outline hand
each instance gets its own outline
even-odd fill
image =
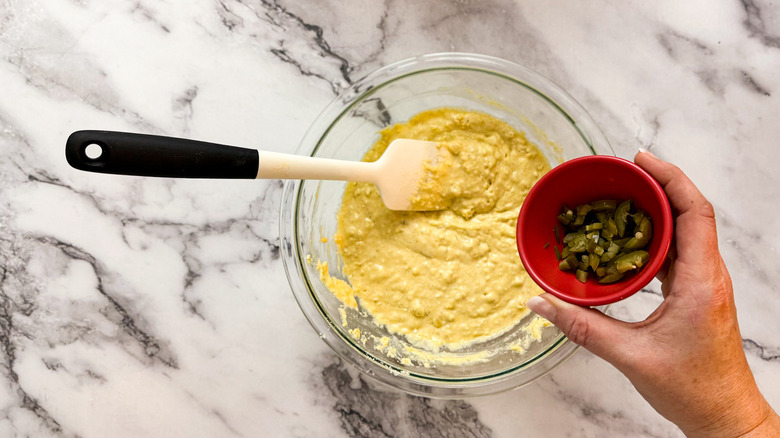
[[[639,152],[634,161],[650,173],[663,186],[675,214],[675,239],[669,258],[657,276],[662,282],[663,303],[645,320],[634,324],[618,321],[597,311],[567,303],[549,294],[543,294],[528,301],[528,307],[549,320],[564,332],[569,339],[609,362],[626,375],[643,397],[663,416],[676,424],[688,437],[780,436],[780,419],[759,392],[744,353],[738,324],[731,280],[718,249],[715,218],[712,206],[680,169],[646,152]]]

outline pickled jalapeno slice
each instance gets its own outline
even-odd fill
[[[572,271],[580,282],[585,283],[592,274],[599,283],[605,284],[619,281],[626,275],[639,270],[649,262],[649,254],[645,249],[651,241],[653,233],[652,221],[645,211],[637,208],[632,200],[599,199],[573,208],[564,205],[557,217],[559,225],[555,225],[555,256],[561,271]],[[559,226],[565,231],[562,238],[559,230]]]

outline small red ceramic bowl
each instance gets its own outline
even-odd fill
[[[560,164],[546,174],[532,187],[521,208],[517,224],[517,246],[522,262],[532,279],[544,290],[564,300],[578,305],[595,306],[612,303],[623,299],[635,293],[650,282],[662,266],[670,247],[674,225],[669,202],[660,184],[648,173],[632,162],[621,158],[597,155],[578,158]],[[621,280],[611,284],[600,284],[593,275],[586,283],[580,283],[572,272],[559,270],[553,247],[556,245],[554,228],[558,222],[556,218],[564,204],[572,207],[601,199],[632,200],[636,207],[648,213],[653,225],[653,236],[647,250],[650,256],[649,262],[637,273],[628,275]]]

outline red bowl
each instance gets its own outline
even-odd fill
[[[570,160],[555,167],[541,178],[531,189],[522,206],[518,217],[516,238],[518,250],[523,264],[531,277],[542,289],[568,302],[586,306],[597,306],[619,301],[637,292],[651,281],[663,264],[670,248],[674,226],[670,206],[662,187],[652,176],[635,164],[625,159],[609,156],[588,156]],[[573,273],[559,270],[554,251],[556,244],[554,228],[558,223],[556,218],[564,204],[571,207],[601,199],[632,200],[638,208],[648,213],[653,225],[653,236],[647,250],[650,256],[649,262],[636,274],[628,275],[618,282],[610,284],[600,284],[594,276],[585,283],[579,282]]]

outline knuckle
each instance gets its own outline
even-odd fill
[[[673,175],[671,176],[678,178],[683,177],[687,178],[687,177],[684,173],[680,167],[671,163],[668,163],[669,172]]]
[[[715,213],[713,205],[707,199],[703,199],[698,207],[698,213],[703,217],[715,219]]]
[[[667,171],[668,173],[668,180],[676,182],[682,181],[688,179],[687,175],[677,166],[668,162],[669,166]]]
[[[571,341],[585,348],[589,340],[590,324],[586,314],[582,313],[575,315],[570,324],[566,334]]]

